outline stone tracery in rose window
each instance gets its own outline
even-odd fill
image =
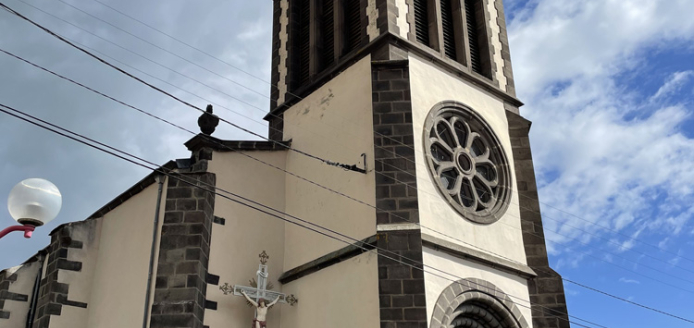
[[[434,108],[429,116],[425,126],[425,146],[429,170],[439,191],[458,212],[472,221],[480,223],[492,223],[498,220],[508,206],[508,199],[510,194],[508,165],[505,155],[497,138],[486,123],[472,110],[460,104],[454,103],[445,103]]]

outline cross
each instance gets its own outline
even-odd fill
[[[235,285],[231,286],[227,283],[219,287],[225,295],[232,294],[235,296],[243,296],[242,292],[245,292],[248,296],[257,302],[262,298],[268,301],[273,301],[279,297],[279,302],[288,304],[292,306],[296,304],[299,301],[293,295],[289,295],[273,291],[267,289],[269,275],[267,261],[270,258],[264,250],[259,256],[260,258],[260,264],[256,273],[257,277],[256,284],[257,287],[251,287],[239,285]]]

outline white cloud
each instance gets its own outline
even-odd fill
[[[679,251],[678,249],[677,255],[669,260],[668,262],[672,267],[677,266],[680,262],[684,253],[682,249],[680,249]]]
[[[558,271],[559,270],[563,268],[577,268],[582,260],[587,256],[589,256],[589,252],[585,252],[587,253],[575,253],[570,257],[563,257],[559,259],[555,267]]]
[[[622,277],[619,279],[619,283],[620,282],[628,284],[641,284],[641,282],[637,280],[625,278],[626,277]]]
[[[565,288],[564,290],[567,295],[572,296],[576,296],[580,294],[580,292],[576,290],[568,288]]]
[[[659,248],[664,250],[665,249],[667,248],[667,245],[670,240],[670,237],[667,237],[659,242],[658,245]]]
[[[632,249],[637,243],[635,238],[645,238],[652,234],[679,233],[694,215],[689,206],[693,200],[694,172],[690,167],[694,160],[694,141],[680,131],[682,123],[691,118],[694,109],[677,97],[694,73],[690,71],[662,72],[660,89],[649,94],[626,84],[621,78],[626,72],[636,76],[648,67],[647,56],[673,48],[685,46],[694,39],[694,21],[686,17],[694,10],[694,1],[581,0],[537,0],[529,9],[517,14],[510,24],[510,38],[519,97],[527,103],[522,112],[534,122],[531,138],[542,202],[563,210],[542,206],[545,229],[553,244],[564,244],[571,241],[590,242],[609,233],[621,252]],[[550,245],[549,250],[555,253],[566,252],[567,248]],[[614,235],[614,230],[622,232],[623,236]]]
[[[652,98],[653,100],[657,100],[672,94],[677,91],[681,88],[688,82],[690,78],[694,77],[694,71],[683,71],[681,72],[677,72],[672,74],[671,78],[660,88]]]
[[[611,263],[615,260],[614,259],[613,255],[609,253],[605,253],[604,255],[603,253],[603,259],[608,262]]]
[[[658,0],[649,1],[627,0],[622,1],[612,0],[537,0],[535,6],[529,6],[526,12],[517,15],[510,25],[511,33],[510,38],[515,64],[521,61],[521,65],[514,65],[517,80],[522,81],[524,90],[536,93],[549,83],[573,79],[578,76],[595,77],[613,73],[627,66],[634,65],[638,62],[638,57],[647,47],[668,46],[669,42],[693,37],[694,23],[688,15],[694,8],[692,2],[687,0],[672,1]]]

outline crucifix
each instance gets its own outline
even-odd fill
[[[255,281],[251,280],[250,283],[253,287],[238,285],[231,286],[227,283],[219,287],[225,295],[233,294],[235,296],[242,296],[246,298],[248,302],[256,308],[256,313],[254,321],[254,328],[266,328],[265,319],[268,308],[278,302],[288,304],[292,306],[299,302],[294,295],[288,295],[270,290],[273,287],[268,282],[269,276],[267,262],[269,257],[264,250],[260,255],[260,263],[256,275],[257,279]]]

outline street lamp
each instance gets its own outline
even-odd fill
[[[24,231],[25,238],[30,238],[35,228],[43,225],[49,222],[55,218],[60,210],[62,205],[62,197],[57,187],[52,183],[43,179],[33,178],[22,181],[11,190],[8,200],[8,209],[11,216],[21,225],[12,226],[0,231],[0,239],[12,231]]]

